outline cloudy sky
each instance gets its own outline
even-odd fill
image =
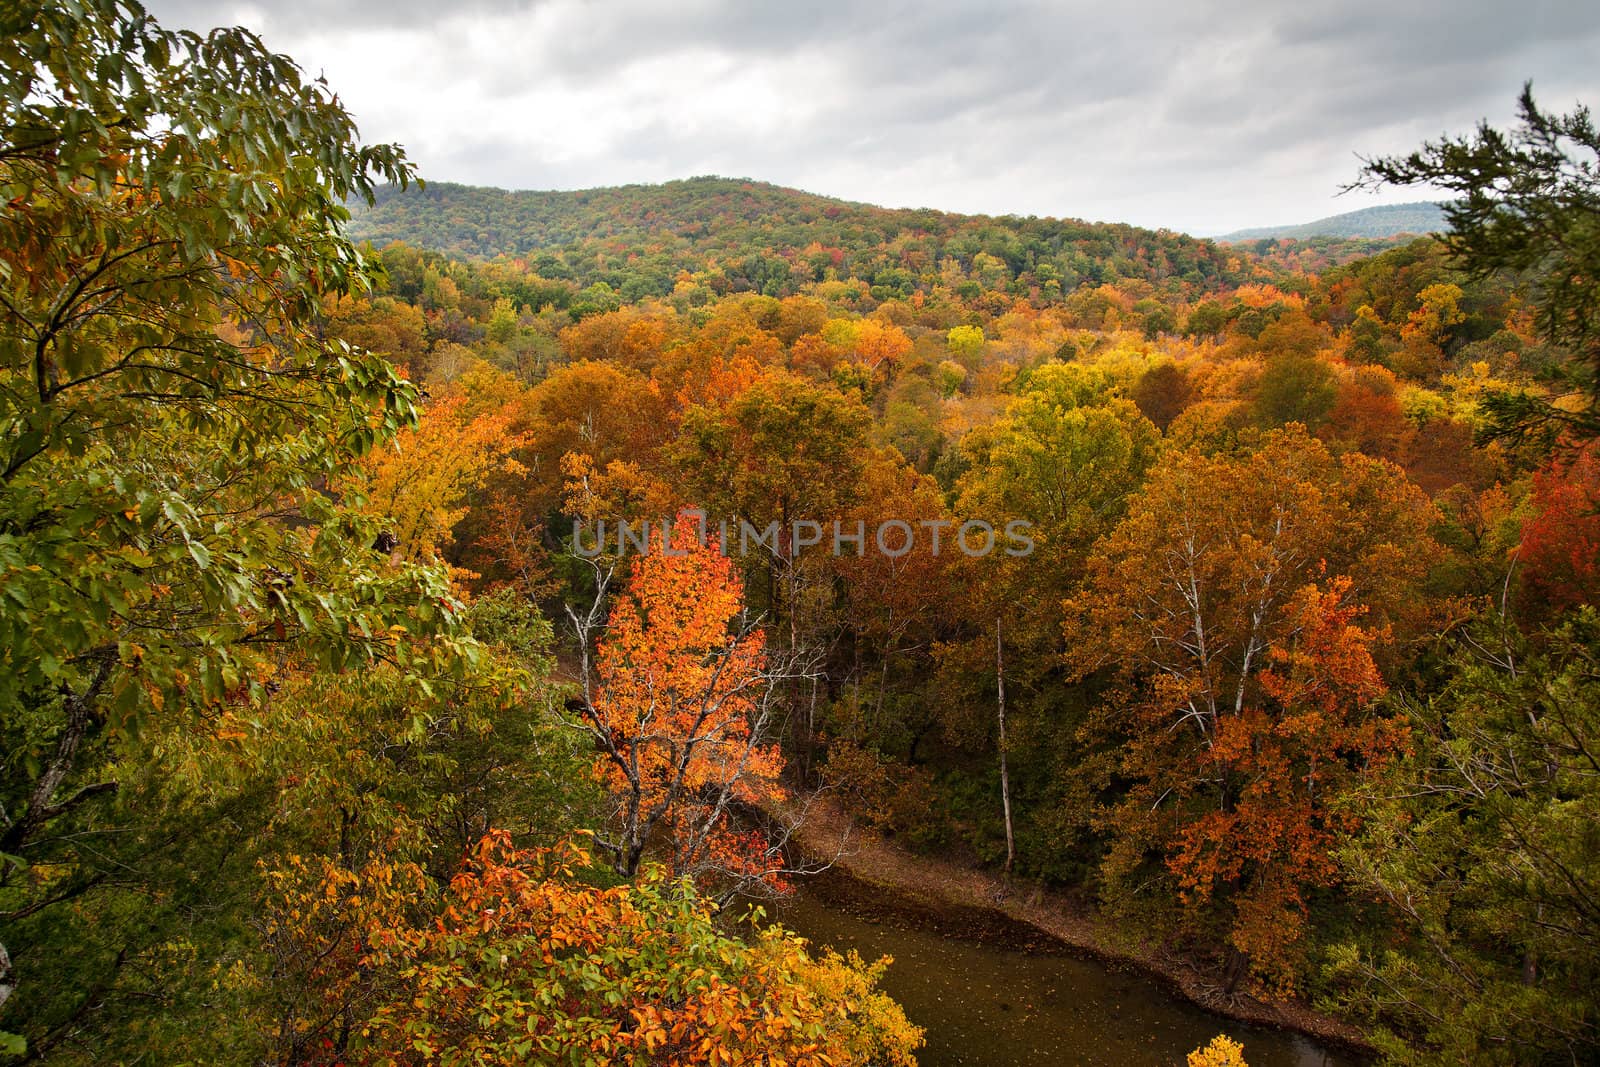
[[[886,0],[830,5],[729,0],[537,0],[515,3],[476,0],[146,0],[164,24],[200,29],[221,22],[247,24],[313,74],[323,73],[357,116],[365,139],[402,142],[426,178],[514,188],[577,188],[713,174],[754,178],[853,200],[970,212],[1071,216],[1212,234],[1250,225],[1300,222],[1368,205],[1422,198],[1414,191],[1335,196],[1357,171],[1357,156],[1402,151],[1485,118],[1504,124],[1524,79],[1553,110],[1600,101],[1600,5],[1590,0],[1355,0],[1306,5],[1275,0],[989,4]]]

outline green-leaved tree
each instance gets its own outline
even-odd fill
[[[376,180],[408,183],[413,173],[397,146],[361,147],[352,118],[330,91],[241,28],[204,35],[164,30],[133,0],[50,0],[7,5],[0,15],[0,731],[0,913],[12,952],[0,951],[1,1028],[18,1015],[36,1044],[68,1040],[140,953],[133,943],[113,949],[73,995],[47,1005],[29,995],[29,980],[67,965],[71,944],[30,951],[11,932],[131,878],[106,823],[137,816],[117,794],[132,776],[159,765],[163,736],[254,702],[271,683],[272,665],[288,658],[337,670],[389,662],[420,681],[469,650],[455,635],[457,607],[439,571],[395,564],[375,547],[380,531],[323,489],[325,477],[413,420],[417,393],[386,361],[323,338],[316,317],[324,299],[367,289],[372,268],[342,233],[348,197],[371,197]]]
[[[1519,123],[1507,133],[1481,122],[1474,135],[1431,142],[1407,156],[1367,160],[1358,186],[1422,184],[1451,191],[1458,197],[1442,206],[1451,231],[1442,236],[1447,247],[1470,277],[1483,278],[1507,272],[1522,276],[1531,284],[1538,325],[1546,340],[1566,350],[1571,358],[1550,372],[1556,395],[1548,399],[1521,392],[1500,393],[1484,401],[1496,435],[1519,438],[1534,434],[1549,440],[1563,433],[1585,439],[1600,435],[1600,135],[1586,106],[1565,115],[1548,114],[1535,104],[1530,83],[1519,98]]]

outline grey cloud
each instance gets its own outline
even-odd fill
[[[1155,2],[969,5],[938,1],[811,5],[714,0],[667,4],[541,0],[512,7],[483,0],[344,4],[327,10],[307,0],[257,0],[270,25],[268,44],[294,54],[297,44],[338,33],[341,47],[358,47],[364,26],[412,34],[454,90],[467,85],[480,110],[437,128],[383,131],[417,147],[424,170],[442,179],[522,187],[573,187],[716,172],[749,176],[850,198],[961,209],[1108,218],[1205,231],[1340,210],[1329,198],[1356,173],[1356,154],[1398,151],[1486,116],[1504,122],[1524,78],[1599,102],[1600,6],[1578,0],[1468,1],[1449,6],[1381,0],[1325,5]],[[688,77],[626,97],[637,114],[595,116],[605,143],[571,151],[542,138],[538,113],[522,116],[526,131],[505,130],[501,108],[515,108],[533,86],[584,94],[597,87],[637,84],[645,69],[687,72]],[[772,72],[786,109],[768,137],[719,123],[696,117],[705,99],[729,100],[727,83],[748,71]],[[416,70],[395,70],[389,83],[361,86],[367,97],[418,99],[434,91]],[[193,0],[154,0],[154,11],[166,21],[190,21],[228,10]],[[343,90],[333,59],[324,59],[336,88]],[[523,31],[516,40],[495,38],[507,28]]]
[[[239,11],[254,10],[267,15],[278,33],[300,27],[322,28],[376,26],[395,28],[426,28],[445,15],[456,16],[533,10],[545,0],[456,0],[444,6],[436,0],[240,0],[236,3],[214,0],[145,0],[147,8],[166,26],[201,31],[228,23]]]

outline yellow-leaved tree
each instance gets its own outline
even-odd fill
[[[338,480],[338,488],[363,497],[363,510],[384,522],[388,528],[380,546],[408,562],[435,563],[451,539],[453,529],[467,513],[470,498],[497,467],[517,471],[521,467],[511,455],[523,441],[510,430],[510,419],[503,410],[472,414],[462,393],[443,397],[422,411],[417,427],[399,431],[390,445],[364,455],[350,473]],[[473,576],[456,569],[457,577]]]
[[[1187,1067],[1249,1067],[1243,1057],[1243,1045],[1224,1035],[1218,1035],[1202,1048],[1190,1052],[1187,1057]]]
[[[347,1015],[348,1041],[301,1048],[299,1062],[308,1064],[389,1065],[591,1062],[659,1067],[738,1064],[914,1067],[922,1033],[876,985],[890,960],[867,965],[856,954],[810,953],[804,941],[774,926],[743,940],[717,931],[704,902],[656,866],[636,883],[601,889],[581,880],[590,856],[576,843],[548,850],[517,850],[503,830],[485,836],[447,888],[429,894],[427,878],[416,865],[373,864],[354,872],[329,863],[299,865],[281,875],[267,925],[279,940],[300,946],[294,957],[315,962],[306,975],[309,998],[326,997],[324,1014]]]

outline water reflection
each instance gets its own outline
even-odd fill
[[[804,892],[777,907],[777,918],[802,935],[843,952],[853,948],[869,960],[888,953],[896,959],[882,984],[905,1008],[912,1021],[926,1029],[928,1045],[917,1054],[922,1067],[1034,1067],[1082,1065],[1182,1067],[1187,1053],[1222,1032],[1242,1042],[1250,1067],[1350,1067],[1357,1062],[1295,1035],[1228,1022],[1174,997],[1146,976],[1067,955],[1030,953],[946,938],[899,922],[865,918],[854,910]]]

